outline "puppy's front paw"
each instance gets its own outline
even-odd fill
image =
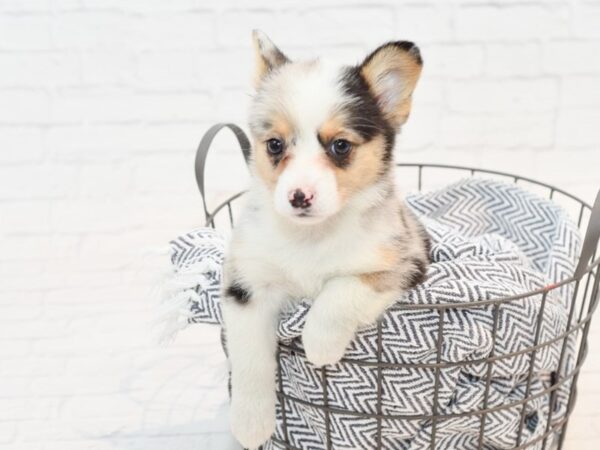
[[[243,447],[249,449],[255,449],[266,442],[271,436],[275,430],[275,394],[271,395],[259,396],[260,395],[240,396],[233,396],[231,407],[231,429],[234,436]]]
[[[352,331],[335,324],[323,324],[308,317],[302,333],[302,339],[307,359],[313,364],[318,367],[337,363],[343,356],[354,334]]]

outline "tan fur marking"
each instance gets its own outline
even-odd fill
[[[352,151],[350,164],[344,168],[338,168],[332,162],[328,161],[328,163],[335,172],[338,188],[341,197],[345,198],[367,186],[372,184],[378,179],[382,172],[384,165],[383,160],[385,148],[385,144],[383,136],[377,136],[365,144],[356,146]],[[328,158],[325,154],[322,158]]]
[[[277,182],[278,177],[283,171],[287,165],[292,155],[285,155],[275,168],[266,151],[264,143],[255,141],[254,144],[254,157],[253,157],[255,168],[258,174],[265,182],[269,188],[273,189]]]
[[[363,139],[356,133],[350,129],[345,127],[344,117],[340,114],[336,114],[327,120],[319,129],[318,134],[323,142],[329,142],[335,139],[345,139],[355,145],[363,144]]]
[[[359,277],[361,281],[369,286],[376,292],[384,292],[392,290],[397,290],[399,285],[397,278],[397,274],[392,271],[380,271],[376,272],[373,272],[362,274]]]
[[[379,250],[380,255],[380,260],[383,266],[390,269],[397,267],[400,257],[399,252],[399,248],[392,245],[384,246]]]
[[[277,117],[273,124],[273,131],[279,135],[283,138],[287,140],[291,138],[292,132],[292,127],[288,120],[281,117]]]
[[[254,141],[253,156],[254,165],[257,173],[269,187],[273,188],[275,186],[277,179],[277,173],[266,152],[265,145],[262,141]]]
[[[275,168],[266,150],[266,145],[264,141],[271,138],[278,138],[283,139],[287,144],[291,141],[293,134],[293,128],[290,122],[283,116],[278,116],[273,119],[271,128],[264,133],[260,138],[254,141],[254,151],[253,151],[255,166],[258,174],[270,188],[274,188],[278,177],[285,168],[291,156],[287,153]]]

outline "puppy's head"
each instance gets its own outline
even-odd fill
[[[251,104],[250,127],[254,139],[253,169],[268,189],[277,212],[295,222],[309,224],[318,223],[336,214],[357,194],[373,185],[386,174],[393,160],[392,152],[395,135],[410,113],[411,97],[421,71],[422,62],[418,48],[412,43],[403,41],[384,44],[368,55],[360,65],[336,67],[319,60],[293,62],[261,32],[255,30],[253,37],[257,60],[256,93]]]

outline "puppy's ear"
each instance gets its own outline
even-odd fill
[[[258,86],[263,79],[273,70],[290,61],[273,43],[267,36],[266,34],[259,30],[253,30],[252,35],[256,59],[256,65],[255,86]]]
[[[423,64],[419,49],[414,43],[406,41],[397,41],[384,44],[371,53],[360,66],[361,73],[367,82],[379,105],[386,118],[398,129],[407,119],[410,112],[412,94],[420,75]]]

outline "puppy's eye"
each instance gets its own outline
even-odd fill
[[[273,155],[277,155],[282,153],[284,148],[284,144],[283,143],[280,139],[272,138],[273,139],[269,139],[266,143],[268,152]]]
[[[349,141],[342,139],[336,139],[331,143],[330,150],[334,155],[340,156],[344,156],[348,154],[352,149],[352,145]]]

